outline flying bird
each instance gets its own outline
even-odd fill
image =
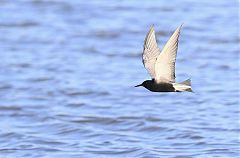
[[[181,92],[185,91],[192,92],[191,85],[191,80],[189,79],[179,83],[176,83],[175,78],[175,67],[178,44],[180,32],[182,25],[177,28],[165,45],[161,51],[157,44],[154,27],[153,24],[146,36],[144,43],[144,47],[142,56],[142,60],[145,67],[152,78],[152,80],[147,80],[140,84],[134,87],[137,87],[142,86],[149,90],[153,92]]]

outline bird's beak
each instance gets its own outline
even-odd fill
[[[134,87],[138,87],[143,85],[141,84],[137,85]]]

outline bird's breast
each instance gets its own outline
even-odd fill
[[[175,92],[175,89],[171,83],[156,83],[152,84],[149,88],[150,91],[157,92]]]

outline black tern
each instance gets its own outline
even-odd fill
[[[134,87],[137,87],[142,86],[149,90],[153,92],[183,92],[185,91],[192,92],[191,85],[191,80],[189,79],[182,82],[178,83],[175,82],[175,65],[177,53],[179,37],[182,25],[177,28],[165,45],[162,51],[161,52],[159,47],[158,47],[155,35],[154,26],[152,25],[147,35],[146,36],[144,43],[144,47],[142,57],[142,62],[152,78],[152,80],[147,80],[142,83]]]

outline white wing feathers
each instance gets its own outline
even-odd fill
[[[155,78],[155,64],[158,57],[160,53],[160,49],[158,48],[156,39],[155,34],[154,28],[152,25],[146,37],[144,42],[143,59],[143,63],[145,67],[148,71],[152,78]]]
[[[157,82],[175,82],[175,65],[178,46],[178,41],[182,25],[175,30],[175,31],[167,42],[163,49],[161,53],[156,41],[155,32],[153,27],[152,25],[145,39],[144,44],[143,59],[143,63],[145,67],[148,71],[152,78]]]
[[[155,80],[158,82],[164,81],[171,82],[175,82],[175,65],[177,52],[178,46],[178,41],[182,25],[175,30],[175,31],[167,42],[163,49],[161,53],[158,57],[155,64]]]

